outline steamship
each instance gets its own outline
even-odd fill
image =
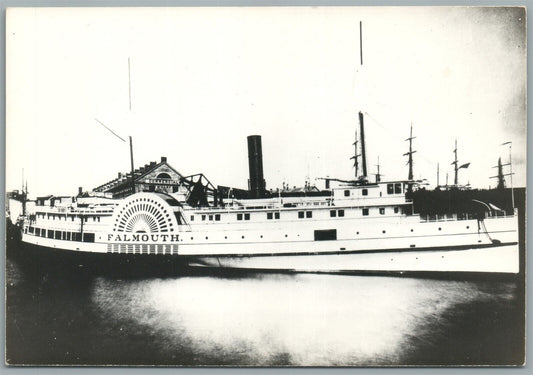
[[[363,147],[363,174],[352,180],[325,178],[321,188],[308,184],[302,189],[267,190],[263,174],[261,136],[248,136],[249,190],[215,186],[202,174],[184,176],[172,167],[165,158],[119,176],[87,193],[80,190],[76,197],[39,197],[33,202],[25,201],[23,212],[19,219],[21,248],[30,249],[35,254],[51,253],[126,267],[134,265],[173,264],[177,267],[211,267],[233,269],[310,272],[402,273],[407,272],[468,272],[519,273],[518,223],[516,210],[505,212],[489,202],[479,202],[479,210],[472,212],[448,212],[443,214],[423,215],[414,212],[411,194],[416,182],[411,178],[401,181],[368,181]],[[364,122],[360,113],[361,131]]]

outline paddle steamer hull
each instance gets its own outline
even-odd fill
[[[183,231],[162,236],[151,234],[96,233],[93,243],[60,240],[35,236],[26,233],[22,234],[22,242],[30,245],[34,253],[39,251],[78,256],[87,260],[112,264],[144,264],[148,267],[171,263],[173,271],[180,267],[203,267],[304,272],[478,272],[519,273],[518,225],[516,216],[488,218],[480,221],[476,219],[447,221],[421,222],[418,216],[407,217],[388,223],[383,220],[346,220],[334,229],[324,229],[324,223],[316,222],[302,223],[286,230],[260,225],[246,231],[217,230],[212,226],[207,230]],[[325,233],[335,233],[336,240],[316,235]]]

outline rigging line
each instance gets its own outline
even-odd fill
[[[383,129],[387,131],[387,134],[394,133],[399,136],[401,136],[401,134],[394,128],[389,128],[381,123],[375,118],[367,112],[365,110],[364,113],[367,116],[375,123]],[[418,158],[421,158],[429,165],[435,166],[435,161],[431,160],[426,157],[421,153],[418,153]]]
[[[131,80],[130,63],[130,57],[128,57],[128,76],[129,94],[129,109],[131,112]]]
[[[109,131],[114,135],[124,142],[126,142],[123,138],[118,135],[108,127],[99,120],[95,118],[95,122],[96,121],[106,128]]]

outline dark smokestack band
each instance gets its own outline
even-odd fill
[[[249,171],[249,189],[253,198],[259,198],[264,196],[266,188],[265,180],[264,179],[263,174],[262,151],[261,136],[257,135],[252,135],[247,137],[248,145]]]

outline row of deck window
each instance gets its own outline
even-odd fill
[[[56,214],[46,213],[37,213],[35,218],[40,218],[44,219],[45,218],[55,220],[60,220],[60,222],[63,218],[65,221],[69,219],[72,221],[77,217],[74,215]],[[100,222],[100,217],[98,216],[92,216],[92,221],[95,222]],[[89,216],[84,216],[83,218],[84,222],[88,222],[89,218]]]
[[[387,184],[387,194],[401,194],[402,192],[402,184],[400,183],[389,183],[391,184]]]
[[[363,196],[367,196],[368,194],[368,189],[365,188],[361,190],[362,197]],[[345,197],[349,197],[351,193],[351,191],[349,190],[344,190],[344,195]]]
[[[78,232],[60,231],[47,229],[30,226],[28,228],[28,233],[41,237],[59,240],[63,240],[83,242],[95,242],[95,233],[84,233]]]
[[[344,217],[344,210],[330,210],[330,217]]]
[[[221,214],[207,215],[201,214],[201,221],[221,221]],[[336,210],[330,210],[330,217],[345,217],[345,209],[338,209]],[[312,211],[298,211],[298,219],[310,218],[314,217]],[[246,221],[250,220],[250,213],[237,213],[236,217],[238,221],[246,220]],[[267,212],[267,220],[280,219],[280,212]],[[369,208],[362,208],[362,216],[369,216]],[[386,211],[382,206],[379,210],[380,215],[384,215]],[[394,207],[394,213],[399,213],[399,207]],[[191,215],[190,218],[191,222],[195,220],[195,215]]]
[[[211,221],[220,221],[221,216],[220,214],[216,214],[214,215],[201,215],[201,220],[204,221],[208,220]],[[191,215],[190,219],[192,220],[190,221],[194,221],[194,215]]]
[[[387,184],[387,194],[391,195],[392,194],[401,194],[402,192],[402,183],[391,183]],[[361,190],[361,195],[363,196],[367,196],[368,194],[368,189],[364,188],[362,189]],[[348,198],[351,194],[351,190],[344,190],[344,196]],[[381,192],[380,195],[381,197]]]

